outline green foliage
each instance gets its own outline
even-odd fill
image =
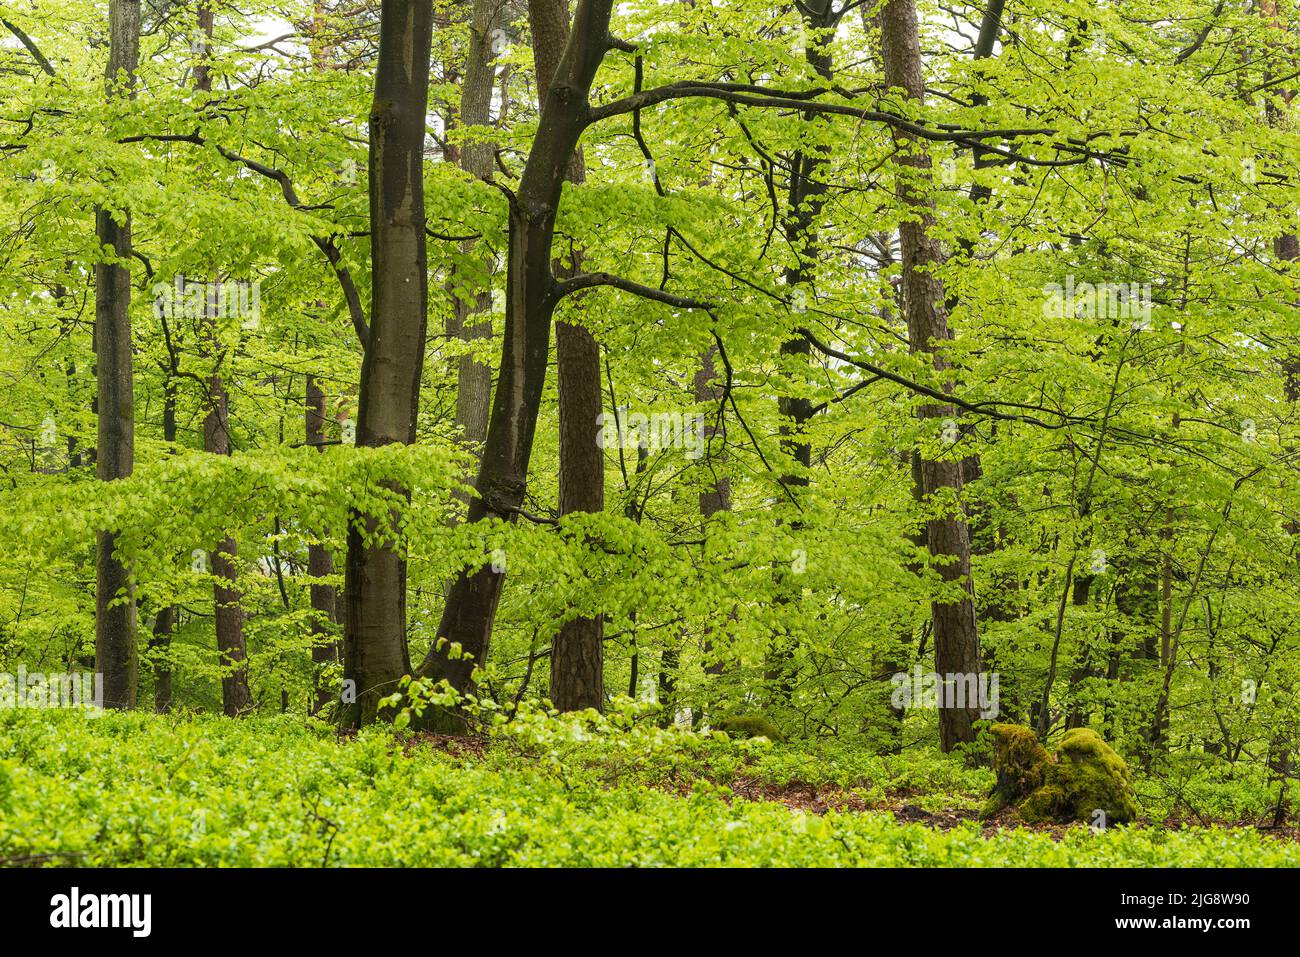
[[[729,736],[744,739],[762,737],[777,742],[785,740],[785,735],[770,722],[761,716],[749,715],[722,718],[713,724],[716,730],[726,732]]]
[[[973,823],[945,831],[898,822],[885,813],[831,812],[819,817],[774,803],[729,799],[716,784],[684,788],[680,794],[619,784],[607,787],[566,776],[562,765],[482,763],[454,752],[430,749],[415,739],[404,744],[378,728],[341,743],[329,728],[284,717],[245,720],[114,714],[96,720],[69,713],[18,711],[0,717],[0,861],[93,865],[468,866],[1260,866],[1300,864],[1298,845],[1262,837],[1255,830],[1112,828],[1098,835],[1080,826],[1059,837],[1011,829],[986,838]]]

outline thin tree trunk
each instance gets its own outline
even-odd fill
[[[698,504],[703,526],[702,534],[707,538],[709,520],[719,513],[731,510],[731,485],[729,476],[717,472],[715,466],[725,463],[724,453],[712,458],[710,453],[703,461],[704,467],[712,470],[713,480],[699,493]],[[693,396],[697,404],[708,403],[716,405],[722,401],[724,390],[718,379],[715,359],[718,351],[715,343],[700,354],[700,362],[693,379]],[[715,629],[709,626],[705,631],[703,641],[704,673],[716,676],[725,673],[726,663],[716,657],[712,636]],[[706,451],[721,430],[707,417],[703,437]],[[727,617],[734,618],[734,608]]]
[[[311,706],[313,715],[320,712],[339,697],[339,688],[326,686],[321,679],[325,667],[342,659],[342,643],[336,632],[342,609],[339,589],[322,581],[337,572],[332,554],[322,542],[308,545],[308,574],[312,581],[310,588],[310,603],[313,613],[310,626],[312,635],[311,657],[314,667],[315,696]],[[306,444],[324,454],[328,413],[326,396],[314,375],[306,375],[304,409],[304,439]],[[311,47],[313,67],[318,71],[327,70],[333,58],[333,48],[321,39],[327,13],[323,0],[316,0],[311,27]],[[329,529],[322,529],[318,532],[323,540],[329,536]]]
[[[95,265],[96,302],[95,341],[98,428],[95,470],[100,481],[113,481],[131,476],[134,456],[134,414],[129,260],[132,254],[130,213],[96,208],[96,233],[102,256],[112,257]],[[138,670],[136,639],[136,608],[128,568],[115,555],[116,535],[110,530],[97,532],[96,577],[96,672],[102,674],[105,707],[122,709],[135,707]],[[107,96],[112,99],[124,94],[133,98],[135,75],[138,64],[141,8],[139,0],[109,0],[110,46],[106,75]]]
[[[223,712],[232,717],[246,713],[251,707],[252,700],[248,684],[246,641],[242,625],[243,617],[238,586],[237,544],[233,536],[226,536],[211,554],[211,567],[214,578],[214,611],[216,640],[222,672]],[[217,326],[219,299],[216,290],[208,290],[202,334],[208,340],[213,369],[208,380],[207,411],[204,422],[204,448],[207,453],[230,456],[229,399],[220,371],[222,351]],[[205,94],[211,91],[209,44],[213,34],[214,21],[212,7],[204,2],[198,8],[197,21],[201,42],[194,68],[195,90]]]
[[[785,270],[784,277],[794,302],[802,309],[809,299],[809,288],[815,283],[818,252],[817,220],[825,200],[826,184],[817,174],[824,161],[818,151],[809,154],[799,150],[792,157],[784,233],[792,249],[798,253],[798,264]],[[808,488],[811,462],[811,445],[804,436],[813,412],[813,403],[803,394],[779,396],[781,446],[795,467],[778,479],[792,500],[797,502],[800,491]],[[790,697],[795,677],[795,648],[792,639],[783,643],[780,636],[768,656],[766,675],[778,699],[785,701]],[[805,58],[823,80],[833,83],[833,62],[827,34],[820,32],[804,47]],[[799,329],[779,346],[782,364],[807,369],[812,345],[805,329]],[[829,0],[811,0],[800,7],[803,22],[811,29],[822,31],[830,25],[831,7]],[[795,587],[791,573],[778,572],[776,603],[788,602],[788,590]],[[810,113],[805,115],[804,122],[822,121]],[[803,524],[797,520],[789,527],[797,532]]]
[[[228,716],[235,717],[246,713],[251,707],[252,701],[248,683],[246,643],[242,623],[241,595],[238,588],[237,544],[233,536],[226,536],[211,553],[211,568],[214,579],[214,601],[216,640],[222,672],[222,689],[223,711]],[[229,435],[228,400],[220,375],[214,372],[209,379],[209,409],[204,421],[204,448],[208,453],[228,456],[231,451]]]
[[[495,75],[493,33],[501,7],[497,0],[472,0],[470,39],[465,64],[459,113],[460,122],[466,127],[485,127],[491,122],[491,105]],[[467,354],[456,358],[457,387],[455,413],[455,426],[460,441],[478,456],[486,437],[491,393],[491,368]],[[467,343],[492,338],[491,290],[485,287],[468,302],[460,295],[453,295],[452,313],[447,322],[447,336]],[[482,180],[490,180],[493,175],[494,144],[476,137],[460,150],[459,165],[464,171]],[[463,253],[472,254],[477,242],[468,239],[462,246]]]
[[[372,281],[371,327],[361,373],[356,445],[363,448],[414,442],[427,322],[427,280],[423,167],[433,13],[430,4],[411,0],[384,0],[381,9],[380,39],[374,98],[370,116],[370,202]],[[406,629],[406,561],[396,537],[395,517],[353,515],[349,525],[344,597],[346,607],[344,724],[356,726],[374,719],[380,699],[396,690],[398,680],[410,671]]]
[[[324,544],[315,543],[308,545],[308,574],[312,580],[310,588],[310,602],[312,610],[311,628],[313,640],[311,656],[317,674],[314,712],[320,711],[332,700],[335,692],[320,681],[320,672],[328,665],[337,662],[340,656],[340,644],[334,632],[337,621],[337,601],[336,588],[323,580],[335,574],[333,558]],[[305,400],[305,442],[323,453],[327,415],[326,398],[313,375],[306,376]],[[322,538],[327,533],[322,529]]]
[[[959,500],[962,484],[960,460],[920,457],[922,491],[926,498],[954,496],[958,499],[945,504],[948,514],[927,520],[927,542],[945,587],[956,583],[963,593],[960,598],[932,602],[936,670],[940,676],[979,674],[979,645],[970,574],[970,534]],[[910,151],[899,158],[898,197],[915,214],[900,225],[903,299],[912,351],[932,356],[933,367],[942,373],[949,365],[940,350],[952,339],[948,326],[943,283],[935,271],[945,260],[940,244],[931,234],[934,223],[932,202],[910,177],[927,175],[931,166],[930,156],[900,133]],[[887,86],[901,89],[910,100],[923,100],[925,93],[915,0],[886,0],[881,17],[883,58]],[[946,706],[939,710],[940,746],[945,751],[974,738],[978,707]],[[932,404],[921,407],[920,414],[925,420],[938,420],[955,415],[951,405]]]
[[[179,615],[179,609],[175,604],[162,607],[156,616],[149,645],[150,657],[153,662],[154,676],[154,705],[156,713],[168,713],[173,704],[173,686],[171,665],[168,659],[172,639]],[[169,446],[174,446],[177,436],[176,416],[177,404],[176,364],[174,355],[170,355],[166,379],[164,383],[163,436]]]

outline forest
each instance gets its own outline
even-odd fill
[[[0,865],[12,867],[862,867],[1300,867],[1300,103],[1300,6],[1291,0],[47,0],[0,0],[0,638]]]

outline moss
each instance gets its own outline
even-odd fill
[[[744,738],[765,737],[774,742],[786,740],[784,734],[766,719],[760,716],[735,716],[721,719],[714,724],[714,729],[725,732],[733,738]]]
[[[1137,814],[1130,772],[1123,759],[1091,729],[1077,728],[1067,732],[1054,755],[1049,756],[1030,729],[1012,725],[996,725],[989,729],[994,738],[994,753],[998,782],[983,812],[987,816],[1014,804],[1021,817],[1029,823],[1079,821],[1094,822],[1097,810],[1104,813],[1106,823],[1120,823],[1133,820]]]
[[[1065,792],[1056,784],[1047,784],[1035,789],[1031,795],[1020,803],[1017,809],[1020,816],[1026,823],[1039,823],[1059,820],[1067,803]]]
[[[994,765],[998,779],[993,792],[983,811],[985,818],[1019,801],[1042,785],[1045,771],[1052,759],[1039,743],[1033,731],[1026,727],[1007,724],[997,724],[988,728],[994,743]]]
[[[1059,816],[1081,821],[1092,821],[1097,810],[1104,812],[1106,823],[1119,823],[1133,820],[1137,815],[1130,772],[1124,760],[1091,729],[1077,728],[1066,733],[1057,751],[1055,761],[1048,771],[1047,782],[1059,788],[1065,796]]]

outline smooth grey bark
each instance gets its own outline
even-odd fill
[[[130,211],[98,207],[95,212],[97,238],[105,261],[95,262],[95,346],[97,393],[96,475],[100,481],[115,481],[132,475],[134,456],[134,416],[130,270],[128,264],[132,255]],[[96,545],[96,620],[95,671],[102,675],[105,707],[121,709],[135,707],[139,664],[136,640],[136,607],[129,570],[116,554],[116,536],[112,530],[99,530]],[[125,95],[133,98],[139,51],[141,0],[109,0],[110,39],[105,88],[110,99]]]
[[[947,505],[947,513],[927,519],[926,533],[929,551],[944,585],[960,589],[961,598],[932,601],[936,672],[940,675],[979,673],[979,645],[970,574],[970,532],[959,501],[962,487],[961,461],[949,458],[935,458],[919,455],[920,488],[929,506],[935,496],[955,498]],[[928,176],[932,160],[916,140],[899,131],[898,138],[909,150],[898,158],[897,196],[911,214],[899,227],[903,265],[902,294],[911,351],[929,355],[934,369],[942,374],[949,366],[942,349],[952,338],[948,324],[944,285],[936,271],[946,258],[939,242],[931,234],[934,225],[933,202],[917,184],[917,177]],[[881,13],[882,53],[887,87],[901,89],[908,99],[923,101],[925,93],[915,0],[886,0]],[[943,707],[939,709],[940,746],[945,751],[974,738],[978,707]],[[933,403],[920,407],[921,418],[932,422],[956,415],[952,405]],[[944,382],[943,391],[950,392],[953,384]]]
[[[371,323],[361,371],[356,445],[363,448],[414,442],[427,326],[427,272],[423,168],[433,14],[431,5],[417,0],[384,0],[381,9],[380,38],[374,97],[370,114],[369,171],[372,279]],[[354,726],[374,720],[380,699],[396,690],[399,679],[410,671],[406,626],[406,561],[397,538],[395,516],[352,515],[349,525],[344,594],[345,607],[343,724]],[[401,496],[406,490],[389,486]]]
[[[490,124],[495,75],[493,35],[502,5],[498,0],[472,0],[470,36],[463,75],[459,119],[464,126],[485,127]],[[466,354],[456,358],[457,389],[455,411],[455,425],[460,441],[478,456],[486,437],[492,385],[490,366]],[[485,288],[476,293],[471,302],[453,294],[453,311],[447,322],[447,336],[466,342],[475,342],[492,337],[491,290]],[[490,180],[493,175],[494,144],[477,136],[460,149],[459,166],[466,172],[482,180]],[[468,239],[462,246],[463,253],[472,254],[477,243]],[[486,270],[491,264],[485,260],[482,265]]]

